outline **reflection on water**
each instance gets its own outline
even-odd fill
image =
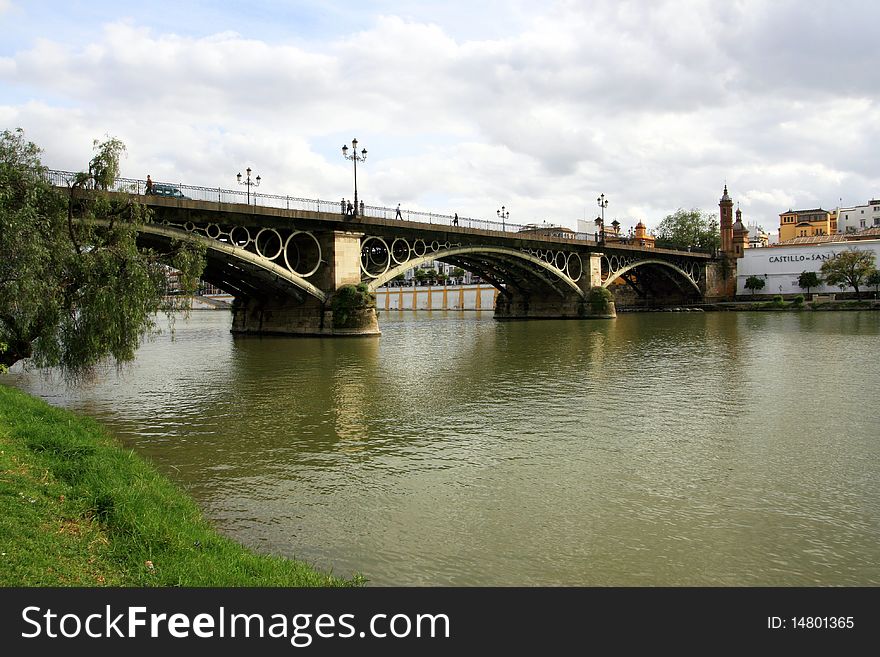
[[[880,585],[879,412],[871,397],[880,384],[876,355],[880,313],[668,313],[623,315],[614,321],[496,323],[489,313],[382,313],[380,339],[237,338],[229,334],[229,314],[203,311],[178,322],[175,341],[166,336],[144,345],[135,366],[74,390],[35,374],[13,374],[8,380],[55,403],[94,415],[188,490],[224,532],[262,551],[299,557],[344,576],[359,571],[376,585]]]

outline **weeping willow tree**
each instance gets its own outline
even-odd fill
[[[182,293],[194,293],[204,266],[204,248],[189,242],[174,243],[165,253],[137,246],[138,227],[151,220],[150,209],[125,194],[110,194],[126,147],[116,138],[96,142],[87,172],[76,174],[66,190],[50,185],[40,158],[41,150],[18,130],[0,133],[0,370],[24,359],[37,367],[58,366],[67,378],[76,378],[108,359],[119,364],[132,360],[143,338],[157,331],[156,313],[176,310],[165,303],[168,266],[178,270]]]

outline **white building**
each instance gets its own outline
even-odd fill
[[[869,228],[880,226],[880,199],[873,199],[864,205],[838,209],[837,233],[854,233]]]
[[[876,262],[880,266],[880,238],[871,240],[831,241],[824,241],[820,243],[750,249],[745,250],[742,258],[738,259],[736,295],[751,296],[751,291],[745,288],[745,280],[752,275],[764,278],[765,286],[756,294],[773,295],[789,295],[806,293],[798,285],[798,276],[805,271],[816,272],[821,277],[820,269],[823,262],[842,251],[851,250],[866,250],[875,253]],[[809,293],[832,293],[841,292],[840,287],[823,285],[818,288],[812,288]],[[853,292],[852,287],[844,291]]]
[[[749,240],[748,248],[760,248],[768,246],[770,243],[771,236],[768,232],[764,231],[763,227],[755,223],[751,223],[746,226],[748,232]]]

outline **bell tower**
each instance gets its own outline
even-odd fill
[[[722,197],[719,202],[720,214],[720,248],[723,253],[728,254],[732,254],[734,249],[733,244],[733,202],[728,193],[727,185],[725,183]]]

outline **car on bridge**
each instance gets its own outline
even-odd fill
[[[149,194],[171,198],[186,199],[191,198],[186,196],[180,191],[180,189],[172,185],[166,184],[154,183],[152,186],[152,190],[146,193]]]

